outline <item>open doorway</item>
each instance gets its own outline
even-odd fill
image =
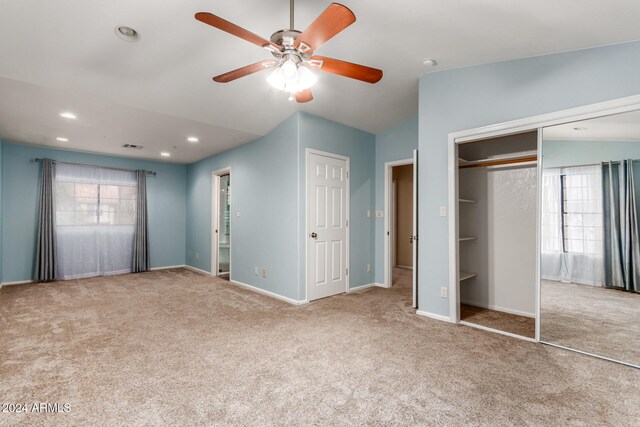
[[[385,287],[392,287],[400,291],[406,290],[407,297],[412,299],[413,308],[417,308],[417,233],[416,208],[417,184],[414,158],[385,163],[385,278]]]
[[[213,192],[212,196],[213,204],[213,219],[212,223],[213,227],[212,250],[212,274],[226,280],[230,280],[231,268],[231,176],[230,169],[227,168],[213,173]]]

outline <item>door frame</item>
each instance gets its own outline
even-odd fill
[[[305,197],[304,214],[305,234],[304,232],[305,274],[305,301],[310,302],[309,297],[309,289],[311,284],[308,279],[309,253],[309,233],[310,235],[308,205],[309,201],[308,182],[308,176],[310,159],[310,155],[313,154],[346,161],[346,172],[347,174],[346,181],[346,240],[345,244],[346,250],[346,269],[350,272],[346,276],[346,282],[345,293],[349,293],[351,272],[350,265],[350,181],[350,157],[310,148],[306,148],[305,153],[304,190]]]
[[[413,165],[414,180],[415,182],[416,166],[412,157],[407,159],[385,162],[384,177],[384,256],[383,260],[384,264],[384,287],[391,288],[392,284],[392,257],[393,237],[396,232],[395,228],[391,222],[392,216],[392,202],[391,197],[393,181],[392,169],[398,166]],[[416,196],[412,202],[417,203]],[[417,240],[412,243],[417,245]],[[415,269],[416,265],[412,267]]]
[[[231,167],[229,166],[212,172],[212,206],[211,235],[211,276],[219,276],[219,233],[220,205],[219,201],[220,183],[220,177],[224,175],[229,175],[231,180]],[[231,234],[229,244],[229,280],[231,280],[232,260],[232,249],[233,234]],[[232,221],[233,215],[230,215],[230,225]]]
[[[460,293],[458,246],[459,231],[458,226],[458,146],[463,143],[538,130],[538,179],[536,239],[537,251],[536,264],[535,339],[523,337],[492,329],[495,332],[529,341],[540,342],[540,301],[541,297],[540,274],[541,223],[540,208],[542,193],[542,177],[540,172],[541,162],[543,129],[547,127],[638,110],[640,110],[640,94],[627,97],[620,98],[511,121],[467,130],[449,133],[448,138],[448,154],[449,256],[449,283],[450,323],[460,323],[459,305]]]

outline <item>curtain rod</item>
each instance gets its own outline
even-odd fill
[[[88,164],[84,164],[67,162],[57,161],[53,160],[53,163],[58,163],[72,165],[87,167],[93,167],[114,170],[132,172],[136,170],[129,169],[110,167],[92,165]],[[145,170],[146,175],[151,175],[155,176],[157,174],[156,171],[149,170]],[[41,162],[45,159],[41,158],[36,158],[32,160],[34,161],[32,162]]]

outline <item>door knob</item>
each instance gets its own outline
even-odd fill
[[[413,243],[414,237],[413,239],[413,235],[412,234],[409,238],[410,243]]]
[[[311,238],[317,238],[317,234],[316,232],[312,232],[310,235]]]

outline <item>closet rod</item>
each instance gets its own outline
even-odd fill
[[[460,165],[459,167],[460,169],[467,168],[472,168],[492,166],[501,165],[512,164],[533,162],[537,161],[537,156],[531,156],[527,157],[523,157],[512,159],[502,159],[504,160],[497,159],[492,161],[488,161],[479,163]]]
[[[99,166],[86,164],[66,162],[56,161],[54,159],[53,163],[56,163],[87,167],[103,168],[104,169],[115,170],[122,171],[133,172],[136,170],[129,169],[110,167]],[[149,170],[145,170],[145,174],[154,176],[157,174],[156,171]],[[32,160],[39,163],[43,161],[43,158],[36,158]]]

